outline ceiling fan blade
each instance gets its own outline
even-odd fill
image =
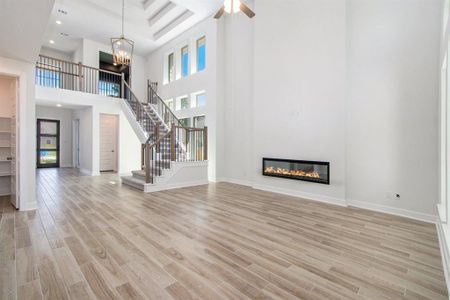
[[[240,10],[250,18],[253,18],[255,15],[255,13],[247,6],[243,3],[241,2],[240,6]]]
[[[216,14],[214,17],[215,19],[219,19],[224,13],[225,11],[225,7],[224,4]]]

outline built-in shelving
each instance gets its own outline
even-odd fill
[[[0,117],[0,194],[2,196],[11,194],[11,161],[7,159],[11,156],[11,150],[12,152],[11,143],[12,135],[11,131],[12,125],[12,119],[5,117]]]

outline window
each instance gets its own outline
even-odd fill
[[[113,97],[119,97],[120,95],[120,84],[112,82],[104,81],[99,81],[99,94],[101,95]]]
[[[182,71],[182,77],[184,77],[188,76],[189,72],[189,55],[188,46],[186,46],[181,49],[181,55],[182,67],[181,65]]]
[[[167,101],[166,99],[166,103],[170,110],[174,110],[174,108],[175,110],[174,103],[173,99],[168,99]]]
[[[206,65],[206,39],[207,38],[203,37],[197,40],[197,71],[201,71],[205,69]]]
[[[206,105],[206,97],[205,93],[201,93],[196,95],[196,107],[201,107]]]
[[[174,59],[174,55],[172,52],[168,57],[168,82],[170,82],[174,81],[175,77],[175,70]]]
[[[183,127],[191,127],[191,119],[189,118],[182,118],[184,119],[180,119],[180,122]]]
[[[60,69],[55,67],[39,67],[39,65],[36,69],[36,84],[41,86],[55,88],[59,88],[61,87],[60,82],[61,84],[60,75]]]
[[[194,127],[199,128],[204,128],[205,126],[205,116],[197,116],[193,118],[193,121]]]
[[[188,109],[190,108],[190,104],[189,97],[183,97],[181,98],[180,99],[180,109]]]

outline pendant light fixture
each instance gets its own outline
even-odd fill
[[[124,33],[124,14],[125,6],[124,4],[125,0],[122,0],[122,33],[120,38],[111,38],[113,60],[114,64],[120,65],[124,65],[128,66],[131,65],[132,55],[133,55],[134,43],[132,40],[125,38]]]

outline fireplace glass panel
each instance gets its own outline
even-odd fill
[[[268,176],[286,178],[321,183],[325,184],[329,184],[329,162],[306,161],[294,160],[283,159],[279,159],[263,158],[263,175]]]

